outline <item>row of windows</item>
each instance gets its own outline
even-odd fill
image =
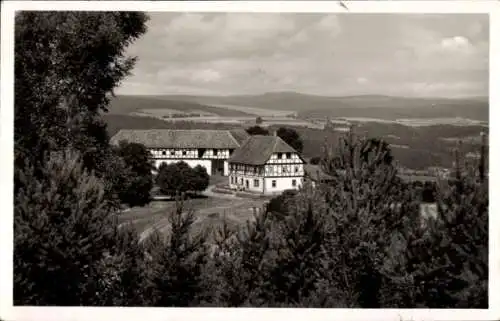
[[[266,173],[268,174],[281,173],[292,173],[292,169],[294,173],[298,173],[300,170],[300,166],[294,165],[296,166],[288,165],[284,165],[282,166],[266,166]],[[263,170],[262,168],[246,166],[244,165],[231,165],[230,168],[231,171],[237,171],[252,172],[255,174],[263,174]]]
[[[260,180],[256,179],[254,179],[253,186],[255,187],[259,187],[260,183]],[[237,184],[237,178],[231,176],[230,178],[231,184]],[[275,189],[277,185],[277,181],[276,180],[272,180],[271,182],[271,186]],[[297,186],[297,180],[293,179],[292,182],[292,186],[295,187]],[[243,178],[240,178],[240,185],[243,185]],[[248,186],[248,179],[247,181],[246,180]]]
[[[227,156],[230,154],[229,151],[225,150],[213,150],[213,151],[212,155],[217,156],[222,156],[226,155]],[[167,155],[167,151],[159,151],[153,150],[152,153],[156,155],[161,155],[165,156]],[[169,155],[174,156],[176,155],[176,151],[174,150],[170,150],[172,151],[168,152]],[[183,157],[184,156],[186,156],[188,152],[188,151],[184,150],[182,152]],[[205,153],[203,152],[198,151],[198,154],[202,156]],[[192,154],[196,151],[194,151],[190,150],[189,152]]]
[[[267,171],[265,172],[269,174],[282,173],[291,173],[292,171],[292,166],[290,165],[285,165],[280,167],[274,166],[270,166],[267,168],[266,169]],[[300,169],[300,167],[299,166],[295,166],[294,165],[293,170],[294,173],[298,173]]]
[[[290,159],[291,157],[291,153],[277,153],[277,157],[280,159],[287,158],[285,159]],[[284,156],[286,157],[283,157]]]

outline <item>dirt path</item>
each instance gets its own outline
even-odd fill
[[[241,197],[239,197],[233,194],[226,194],[213,192],[213,189],[217,186],[213,185],[210,185],[202,194],[208,197],[218,198],[223,199],[244,199]]]

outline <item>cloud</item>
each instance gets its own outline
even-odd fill
[[[216,82],[221,79],[221,73],[212,69],[203,69],[205,70],[200,70],[193,73],[192,79],[195,81],[208,82]]]
[[[449,38],[445,38],[441,40],[441,48],[445,50],[458,51],[462,51],[470,49],[472,46],[468,39],[462,36],[456,36]]]
[[[139,58],[133,74],[117,92],[163,94],[180,93],[247,94],[286,90],[328,95],[361,94],[365,93],[403,95],[418,95],[423,93],[435,95],[454,95],[462,93],[477,95],[487,94],[488,83],[489,41],[487,15],[330,14],[220,13],[152,13],[146,34],[129,48],[128,53]]]
[[[363,77],[360,77],[356,79],[356,82],[359,84],[364,84],[368,82],[368,79],[367,79]]]

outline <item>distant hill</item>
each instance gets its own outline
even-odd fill
[[[251,114],[240,111],[214,107],[198,103],[194,101],[180,100],[161,98],[157,98],[153,96],[142,96],[120,95],[112,99],[109,108],[109,114],[128,115],[135,112],[139,112],[143,109],[149,110],[160,109],[165,109],[176,110],[180,112],[184,112],[201,111],[216,114],[220,116],[236,117],[249,116],[254,116]]]
[[[290,110],[298,112],[299,118],[351,117],[369,117],[386,119],[409,118],[440,118],[459,117],[487,121],[489,117],[488,100],[482,97],[477,97],[466,99],[431,98],[419,98],[397,97],[378,95],[368,95],[333,97],[310,95],[292,92],[277,92],[258,95],[220,96],[200,96],[180,95],[150,96],[155,99],[181,101],[206,105],[232,105],[263,108],[275,110]]]

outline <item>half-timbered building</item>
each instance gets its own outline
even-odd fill
[[[150,151],[156,170],[163,162],[168,164],[183,161],[192,167],[199,165],[205,167],[209,175],[219,174],[227,176],[229,172],[228,164],[228,160],[234,152],[249,136],[244,130],[182,130],[160,129],[151,129],[147,130],[121,130],[111,138],[111,143],[117,145],[120,141],[124,141],[143,144]]]
[[[279,193],[288,189],[297,189],[303,184],[304,170],[304,166],[305,162],[298,152],[277,136],[265,136],[258,135],[249,137],[233,154],[229,160],[229,184],[232,189],[245,190],[267,194],[272,194]]]

